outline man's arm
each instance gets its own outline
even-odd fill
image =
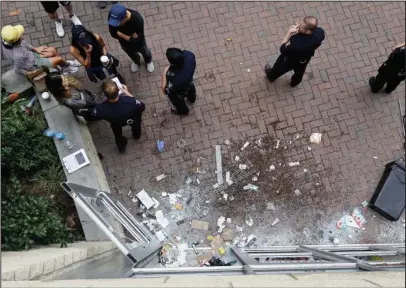
[[[96,39],[102,48],[102,51],[103,55],[107,55],[107,49],[103,39],[99,34],[94,33],[94,35]]]
[[[164,70],[162,75],[162,79],[161,86],[163,87],[161,87],[164,94],[167,94],[165,89],[166,89],[167,82],[166,75],[167,71],[168,71],[170,66],[167,66]]]
[[[288,31],[283,39],[281,44],[280,51],[282,54],[288,50],[290,45],[286,43],[288,43],[292,35],[296,34],[298,31],[299,26],[297,25],[292,25]]]

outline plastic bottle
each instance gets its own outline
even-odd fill
[[[73,147],[73,143],[70,141],[66,139],[64,143],[65,147],[69,148],[67,149],[72,149]]]
[[[56,133],[54,137],[59,140],[64,140],[65,138],[65,137],[64,133],[60,132],[59,132],[57,133]]]
[[[57,132],[55,132],[50,129],[48,129],[44,131],[44,135],[48,137],[52,137],[51,138],[55,137],[56,133]]]

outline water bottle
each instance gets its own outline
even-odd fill
[[[51,138],[55,137],[56,133],[57,132],[55,132],[50,129],[48,129],[44,131],[44,135],[48,137],[52,137]]]
[[[64,140],[65,138],[65,137],[64,133],[60,132],[59,132],[57,133],[56,133],[54,137],[59,140]]]
[[[69,149],[72,149],[73,147],[73,143],[71,141],[67,140],[64,142],[65,147]]]

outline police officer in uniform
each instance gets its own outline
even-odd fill
[[[102,89],[107,99],[93,108],[82,112],[81,114],[87,121],[104,120],[110,123],[113,131],[116,143],[120,152],[124,154],[127,143],[127,139],[122,134],[122,127],[130,125],[132,129],[132,134],[135,139],[139,139],[141,135],[141,123],[142,113],[145,109],[145,104],[136,99],[128,92],[127,87],[123,85],[123,88],[120,90],[114,81],[109,79],[102,83]]]
[[[265,72],[268,79],[272,82],[284,74],[291,70],[294,70],[294,75],[292,76],[290,85],[293,87],[297,86],[302,80],[304,74],[307,66],[312,56],[314,56],[315,51],[321,44],[325,37],[324,30],[318,26],[318,19],[312,16],[307,16],[295,25],[291,26],[288,32],[283,39],[280,49],[281,54],[276,61],[272,68],[268,63],[265,67]]]
[[[389,56],[385,63],[380,66],[377,76],[369,78],[369,84],[373,93],[377,93],[386,85],[385,92],[390,93],[395,90],[401,81],[405,80],[405,43],[397,45]]]
[[[171,107],[171,112],[178,115],[186,115],[190,112],[185,100],[186,97],[191,103],[194,103],[196,99],[196,90],[193,81],[193,77],[196,67],[195,55],[191,52],[187,50],[181,50],[177,48],[167,48],[166,55],[170,64],[164,71],[162,77],[162,89],[164,94],[168,95],[171,102],[176,108]]]

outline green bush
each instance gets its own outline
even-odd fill
[[[35,245],[45,245],[55,243],[61,243],[61,246],[66,246],[66,243],[72,242],[73,238],[71,234],[67,231],[65,224],[62,223],[60,216],[52,205],[52,203],[47,197],[31,194],[21,190],[21,185],[18,180],[12,179],[10,184],[2,192],[2,208],[1,213],[2,221],[2,250],[19,250],[28,249]]]
[[[65,178],[59,158],[53,140],[43,135],[46,125],[45,117],[38,103],[33,108],[33,113],[29,116],[22,112],[20,106],[26,104],[29,100],[20,100],[11,105],[3,104],[1,108],[1,164],[2,172],[1,185],[2,189],[1,200],[1,237],[3,250],[17,250],[28,249],[36,245],[59,243],[63,246],[72,241],[82,239],[83,235],[80,230],[73,233],[67,229],[65,218],[72,213],[72,200],[59,185]]]

